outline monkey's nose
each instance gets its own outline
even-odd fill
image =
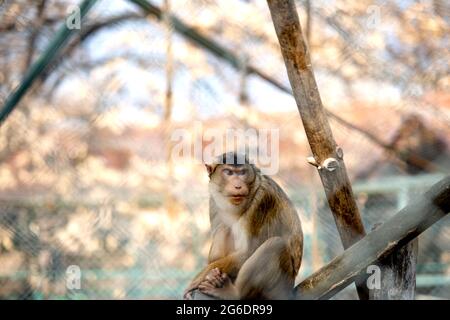
[[[239,189],[238,190],[242,188],[242,186],[237,185],[236,184],[235,189]]]

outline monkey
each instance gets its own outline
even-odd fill
[[[184,299],[193,299],[193,291],[197,290],[209,296],[219,299],[290,299],[294,297],[294,282],[300,268],[303,252],[303,236],[301,222],[294,206],[286,194],[276,182],[267,175],[263,175],[258,167],[249,161],[247,155],[232,151],[221,155],[210,164],[205,164],[209,178],[209,213],[211,228],[212,241],[208,257],[208,264],[192,281],[184,293]]]

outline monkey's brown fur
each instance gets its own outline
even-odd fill
[[[221,155],[213,165],[207,165],[210,181],[210,219],[213,239],[208,258],[208,265],[194,279],[186,291],[184,297],[189,299],[193,290],[197,289],[206,294],[222,299],[291,299],[295,278],[301,265],[303,244],[303,238],[300,220],[292,203],[282,189],[269,177],[261,174],[259,169],[245,159],[245,163],[241,164],[236,161],[238,155],[234,153]],[[231,157],[232,163],[223,164],[225,157]]]

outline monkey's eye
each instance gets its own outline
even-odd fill
[[[237,172],[238,175],[242,175],[241,176],[246,174],[247,172],[247,170],[243,169],[245,170],[241,170]]]
[[[231,176],[233,173],[230,169],[224,169],[223,172],[225,175]]]

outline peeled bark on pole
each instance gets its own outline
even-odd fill
[[[360,241],[352,246],[325,266],[301,282],[296,288],[296,299],[328,299],[347,286],[362,272],[366,272],[366,268],[377,261],[385,261],[384,259],[403,247],[436,222],[445,217],[450,211],[450,175],[434,185],[423,195],[410,204],[365,237]]]
[[[310,162],[317,166],[330,208],[333,214],[344,249],[349,247],[365,236],[365,232],[359,212],[354,199],[351,185],[345,167],[342,150],[337,146],[327,119],[326,112],[323,107],[311,65],[308,49],[304,39],[294,1],[290,0],[267,0],[269,7],[293,92],[314,158]],[[368,291],[362,278],[356,281],[360,299],[368,299]]]

